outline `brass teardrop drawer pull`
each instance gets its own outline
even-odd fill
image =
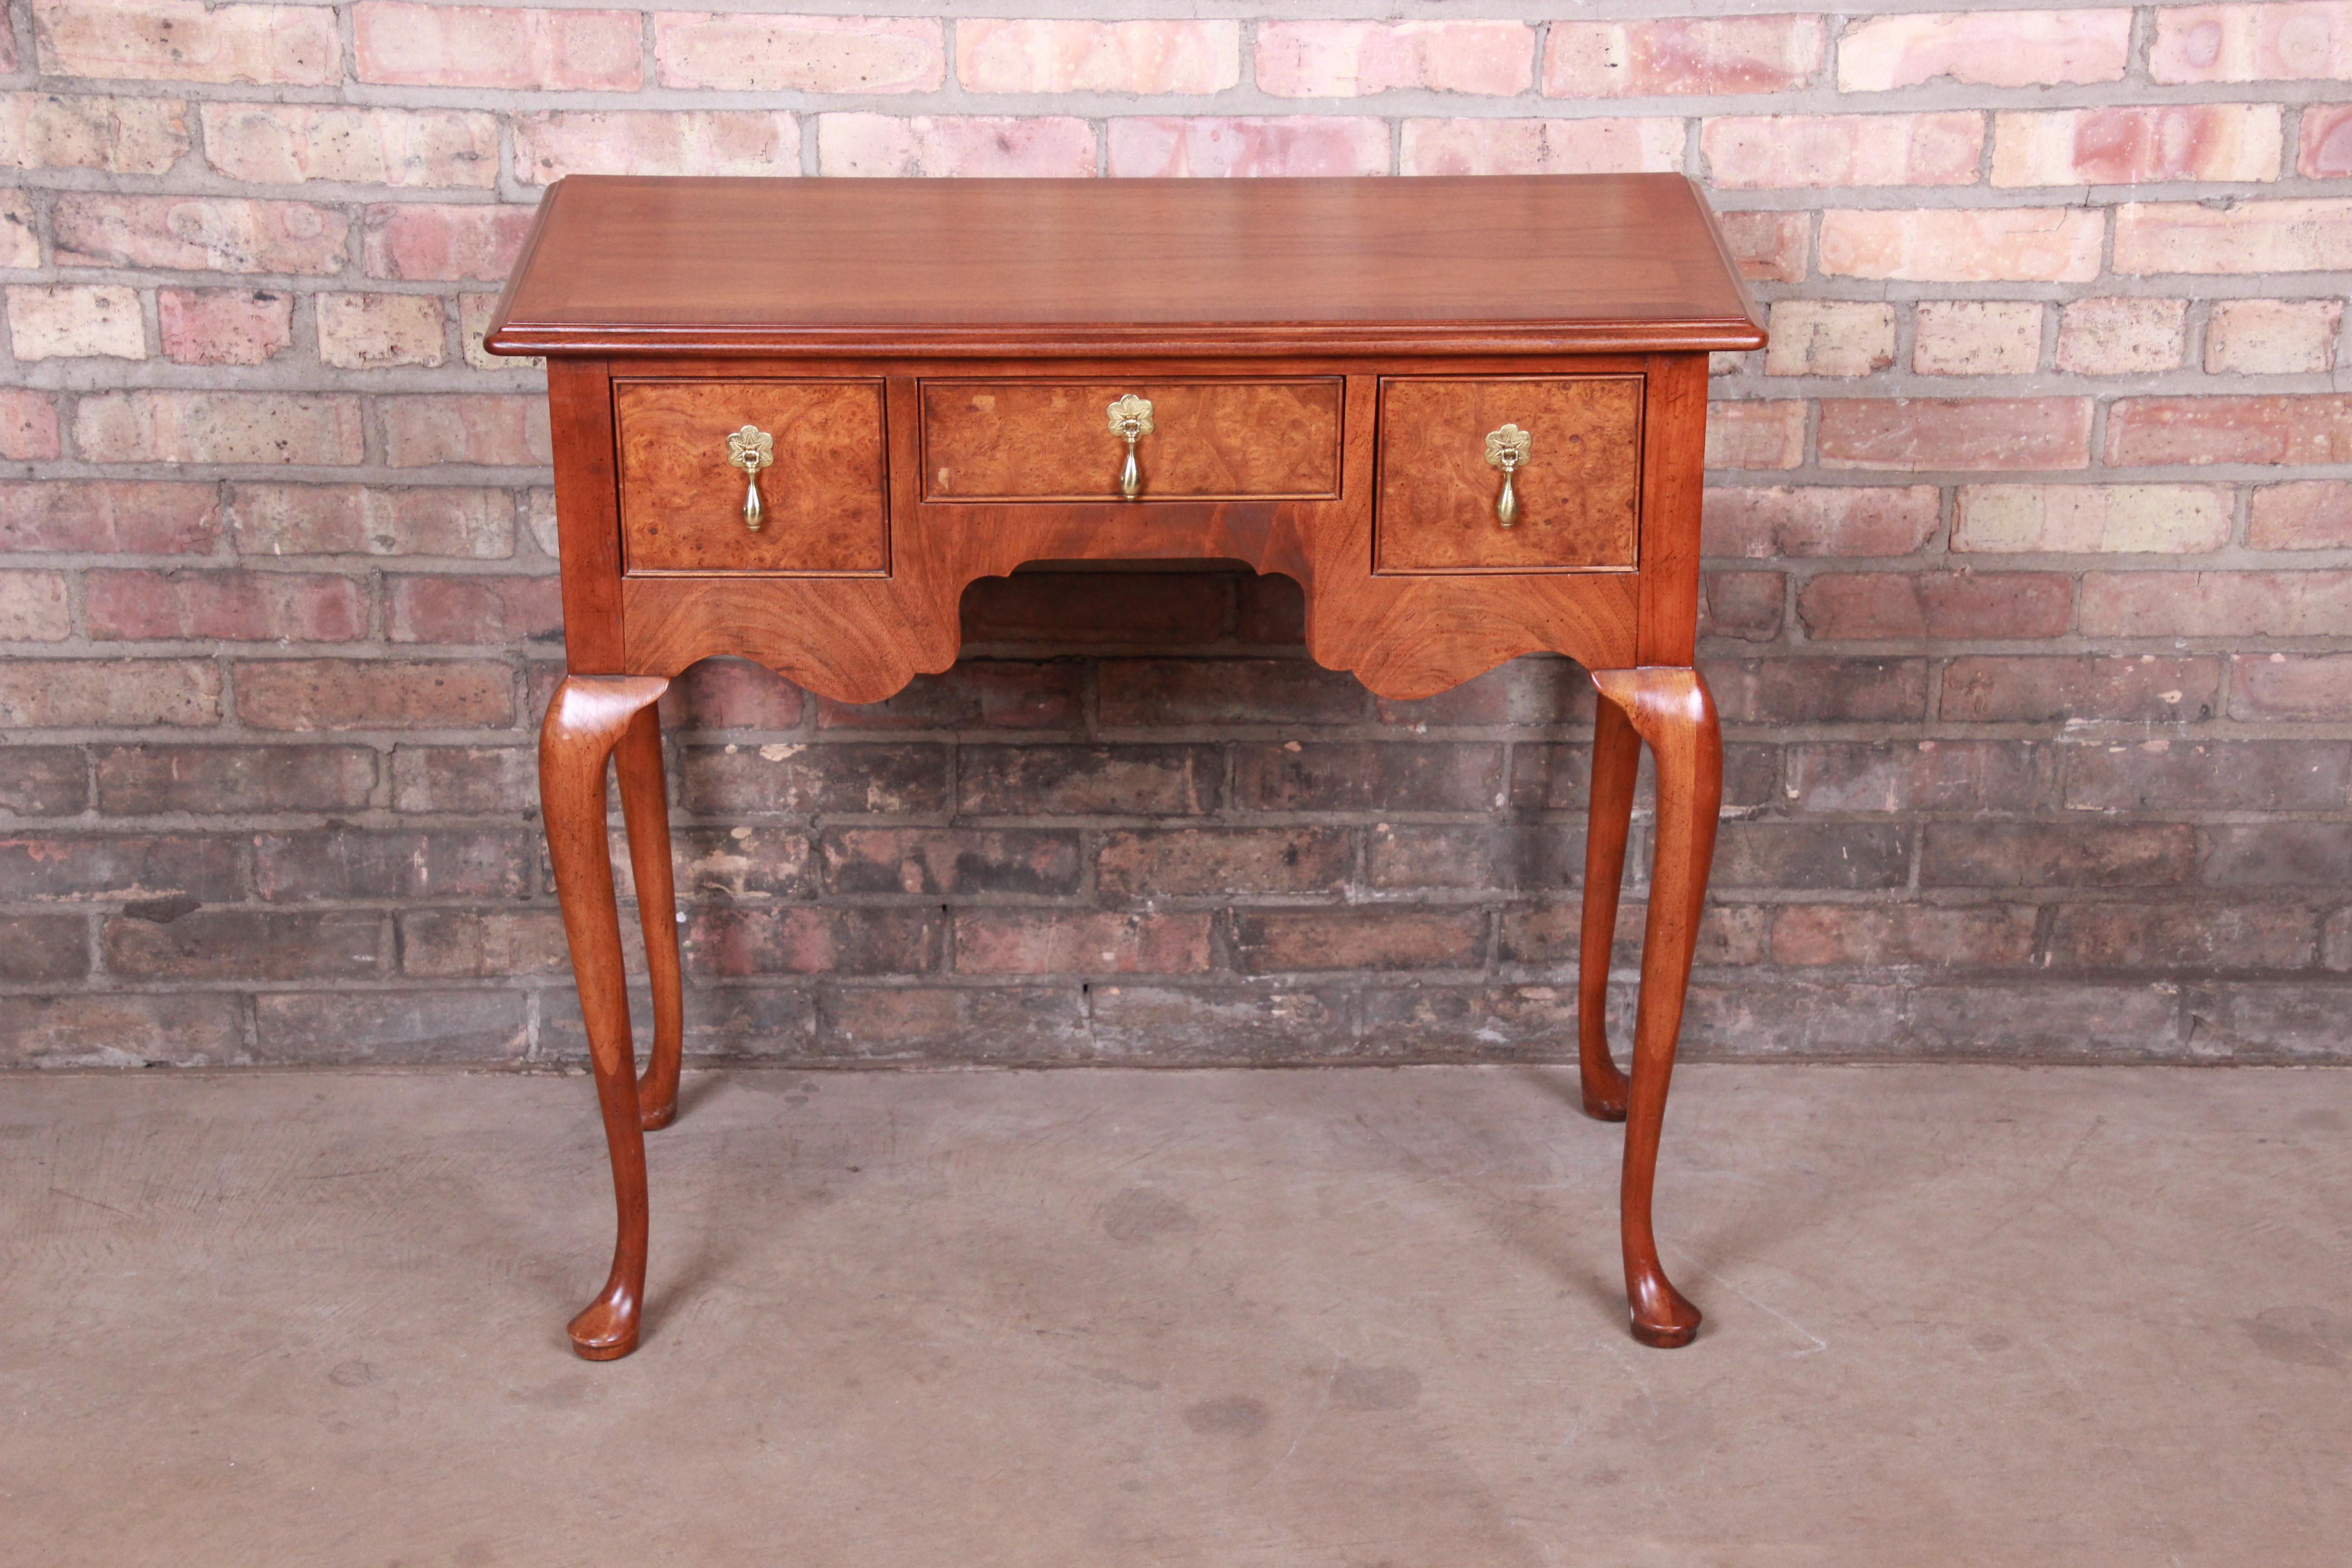
[[[727,438],[728,463],[744,472],[748,479],[740,513],[747,531],[761,532],[766,517],[759,488],[759,473],[773,462],[773,437],[749,423]]]
[[[1486,463],[1503,471],[1503,484],[1495,506],[1498,523],[1506,529],[1514,526],[1518,515],[1518,500],[1515,488],[1515,471],[1528,462],[1531,452],[1531,433],[1509,423],[1486,436],[1485,447]]]
[[[1137,451],[1138,439],[1153,430],[1151,402],[1129,393],[1107,406],[1109,432],[1126,441],[1126,452],[1118,478],[1118,492],[1124,500],[1135,500],[1141,494],[1142,479]]]

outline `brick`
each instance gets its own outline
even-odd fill
[[[1191,95],[1216,93],[1237,86],[1240,79],[1240,23],[1213,20],[1096,22],[1087,20],[966,18],[957,24],[955,74],[968,91],[1006,94],[1074,92]]]
[[[1106,660],[1098,669],[1098,722],[1106,728],[1253,724],[1331,724],[1351,722],[1364,716],[1364,690],[1351,676],[1299,659],[1230,659]]]
[[[413,188],[492,186],[498,174],[498,126],[494,115],[454,110],[413,110],[324,105],[205,103],[200,109],[207,163],[230,179],[257,184],[288,184],[316,181]]]
[[[2132,13],[2128,8],[2032,12],[2006,10],[1876,16],[1848,24],[1838,41],[1837,87],[1843,92],[1887,91],[1945,79],[1957,83],[2002,87],[2026,87],[2121,80],[2128,59]]]
[[[948,989],[933,986],[826,986],[817,994],[816,1050],[826,1058],[865,1063],[968,1062],[999,1065],[1055,1065],[1102,1059],[1087,1018],[1087,1000],[1077,984]]]
[[[0,889],[10,902],[54,901],[174,904],[234,900],[243,897],[244,850],[235,838],[210,836],[137,834],[55,834],[40,837],[23,835],[0,840]]]
[[[16,92],[0,94],[0,166],[26,169],[87,169],[104,173],[154,175],[167,173],[190,146],[184,104],[163,99]]]
[[[2081,621],[2084,635],[2094,637],[2341,637],[2352,633],[2352,571],[2089,573],[2083,577]]]
[[[633,92],[642,86],[640,16],[636,12],[525,9],[499,6],[410,4],[396,0],[362,0],[352,7],[356,77],[365,82],[435,87]]]
[[[2168,973],[2179,970],[2301,968],[2313,963],[2318,921],[2313,910],[2290,907],[2178,904],[2063,903],[2054,909],[2049,941],[2049,964],[2062,970],[2147,970]]]
[[[802,691],[765,668],[747,660],[729,658],[699,662],[674,680],[661,700],[659,711],[665,730],[788,730],[798,726],[804,708]]]
[[[2109,408],[2105,459],[2110,467],[2226,463],[2264,464],[2330,464],[2352,461],[2352,394],[2301,396],[2152,397],[2119,400]]]
[[[664,12],[655,16],[656,75],[666,87],[742,91],[870,94],[935,91],[945,80],[943,29],[933,18],[803,16],[750,16]]]
[[[923,896],[987,894],[1066,896],[1078,890],[1081,876],[1077,834],[1067,830],[992,830],[888,827],[840,829],[826,832],[819,844],[826,889],[836,893],[896,893]]]
[[[0,552],[78,552],[149,554],[208,553],[215,547],[223,529],[217,485],[171,481],[62,480],[0,483]]]
[[[1366,886],[1383,892],[1436,889],[1472,890],[1573,886],[1580,879],[1584,851],[1584,835],[1577,826],[1515,824],[1502,826],[1379,826],[1369,836],[1364,859]]]
[[[515,265],[535,214],[528,206],[404,204],[371,205],[365,209],[362,247],[364,268],[370,277],[405,280],[504,280]]]
[[[945,921],[939,910],[786,906],[766,909],[702,910],[692,912],[682,932],[687,965],[692,974],[734,977],[777,974],[904,974],[936,971],[944,943]]]
[[[2174,723],[2210,719],[2220,711],[2221,662],[2216,658],[2091,655],[2067,658],[1979,656],[1954,659],[1946,667],[1939,715],[1947,720],[1963,721],[2051,722],[2072,719]]]
[[[257,995],[253,1002],[254,1059],[258,1062],[363,1064],[441,1067],[457,1065],[519,1065],[530,1037],[525,1021],[523,994],[513,991],[404,991],[293,992]]]
[[[1906,826],[1884,823],[1804,823],[1732,820],[1722,825],[1710,885],[1717,888],[1878,889],[1901,887],[1908,875],[1911,837]]]
[[[970,974],[1076,974],[1197,973],[1209,970],[1211,915],[1207,912],[1025,910],[984,909],[958,910],[953,919],[956,973]]]
[[[1280,983],[1269,985],[1100,985],[1090,988],[1089,1036],[1101,1056],[1111,1060],[1163,1058],[1172,1052],[1195,1059],[1240,1059],[1261,1065],[1298,1064],[1351,1058],[1346,993],[1339,990],[1318,991]]]
[[[1489,812],[1504,803],[1504,751],[1499,744],[1463,742],[1436,746],[1386,742],[1293,742],[1245,743],[1234,747],[1234,807],[1244,811],[1290,812],[1358,811]]]
[[[2124,274],[2255,274],[2342,270],[2352,267],[2352,200],[2246,201],[2214,209],[2194,203],[2124,204],[2116,210],[2113,270]]]
[[[56,459],[61,452],[57,406],[47,395],[28,390],[0,387],[0,458],[19,462]]]
[[[789,112],[753,110],[598,111],[530,113],[513,118],[516,178],[528,184],[547,184],[572,174],[762,176],[793,175],[800,173],[801,129],[797,118]]]
[[[2067,303],[2061,311],[2056,363],[2059,369],[2079,374],[2105,375],[2148,374],[2179,367],[2182,361],[2186,300],[2127,298],[2085,299]]]
[[[350,220],[332,207],[305,202],[257,200],[221,196],[140,195],[69,192],[58,196],[52,218],[58,261],[62,265],[248,273],[326,274],[340,271],[344,264]]]
[[[1793,966],[1842,965],[1880,970],[1896,967],[1984,968],[2022,965],[2031,961],[2037,913],[2032,906],[1787,905],[1773,913],[1769,943],[1772,962]]]
[[[58,358],[102,357],[134,360],[146,358],[145,332],[137,290],[121,285],[11,285],[5,289],[12,353],[19,362]]]
[[[1345,829],[1330,827],[1182,828],[1106,834],[1096,859],[1097,882],[1105,893],[1146,900],[1189,896],[1329,895],[1340,891],[1352,875],[1352,838]]]
[[[0,725],[16,728],[129,728],[156,726],[207,726],[217,722],[220,715],[220,676],[209,661],[106,659],[18,660],[0,665]]]
[[[1581,904],[1562,900],[1509,905],[1503,913],[1497,955],[1505,964],[1550,967],[1576,963],[1580,954]],[[1770,910],[1763,907],[1711,901],[1702,916],[1694,963],[1702,968],[1763,963]],[[1647,905],[1631,899],[1620,902],[1614,962],[1637,968]]]
[[[186,745],[147,744],[101,749],[95,763],[100,811],[111,816],[148,816],[173,812],[228,814],[365,810],[376,778],[375,752],[366,747],[311,744],[283,746]]]
[[[272,903],[426,899],[517,899],[529,891],[535,837],[517,832],[448,829],[380,833],[332,827],[324,831],[261,834],[255,837],[255,887],[260,899]]]
[[[240,484],[231,487],[226,517],[238,552],[251,555],[359,554],[381,556],[418,555],[497,560],[513,554],[513,501],[509,492],[488,489],[416,486],[393,489],[348,485]]]
[[[292,295],[282,291],[243,289],[194,289],[164,288],[157,290],[160,337],[164,354],[176,363],[200,364],[258,364],[291,346]]]
[[[265,730],[320,731],[503,728],[514,722],[513,679],[508,665],[488,661],[411,661],[324,659],[285,659],[243,662],[236,669],[237,713],[247,725]]]
[[[2334,366],[2344,307],[2340,299],[2217,300],[2212,305],[2206,331],[2203,364],[2210,374],[2290,374],[2325,373]]]
[[[2000,209],[1894,210],[1832,209],[1822,213],[1820,254],[1822,273],[1879,280],[1967,282],[1986,281],[2086,282],[2098,276],[2105,226],[2101,213],[2074,206]]]
[[[2195,868],[2195,829],[2188,824],[2091,824],[2080,822],[1930,822],[1924,826],[1920,885],[1994,888],[2089,887],[2099,888],[2166,887],[2189,881]]]
[[[1734,259],[1743,277],[1752,281],[1799,282],[1806,279],[1811,236],[1811,215],[1801,212],[1719,212],[1717,221]]]
[[[321,363],[337,368],[365,369],[402,365],[438,366],[446,360],[444,316],[440,300],[429,295],[362,293],[320,293],[315,297],[319,353]]]
[[[2179,104],[2130,106],[2042,112],[1997,113],[1990,184],[2009,187],[2128,184],[2183,180],[2265,182],[2278,179],[2281,163],[2283,112],[2278,105]]]
[[[465,291],[458,297],[460,342],[464,362],[474,370],[509,373],[543,373],[546,362],[542,356],[501,356],[489,354],[482,345],[499,297],[495,294]]]
[[[85,809],[88,794],[85,763],[79,748],[14,744],[0,749],[0,811],[16,817],[37,817],[75,815]]]
[[[387,629],[390,640],[398,643],[488,644],[527,640],[553,641],[561,636],[562,610],[558,578],[504,574],[472,574],[449,576],[395,576],[387,580]]]
[[[2162,983],[2122,985],[2058,984],[2044,982],[2011,987],[1976,985],[1923,986],[1911,994],[1906,1050],[1948,1058],[2007,1060],[2178,1059],[2181,1053],[2178,1037],[2179,987]]]
[[[898,117],[870,113],[826,113],[817,120],[819,174],[838,176],[985,176],[1085,177],[1097,174],[1095,131],[1088,121],[1073,117],[956,116]]]
[[[968,588],[961,603],[961,629],[966,643],[1021,642],[1042,646],[1206,644],[1226,637],[1231,605],[1230,579],[1222,574],[1204,572],[1022,571],[1008,576],[982,578]]]
[[[1681,167],[1685,138],[1684,121],[1675,119],[1412,119],[1402,123],[1399,172],[1410,175],[1550,174],[1675,171]]]
[[[1764,487],[1708,489],[1705,498],[1704,550],[1708,556],[1759,557],[1895,556],[1911,554],[1925,547],[1938,527],[1940,493],[1935,486],[1902,487]]]
[[[116,1068],[156,1066],[219,1066],[241,1059],[245,1054],[240,1000],[233,995],[180,991],[163,996],[117,993],[8,997],[0,1001],[0,1062],[13,1067]]]
[[[2336,891],[2352,879],[2352,829],[2338,822],[2280,822],[2207,827],[2200,880],[2212,887],[2315,887]]]
[[[2191,1050],[2200,1061],[2291,1064],[2323,1064],[2337,1057],[2342,1039],[2341,1020],[2346,994],[2342,984],[2256,984],[2234,983],[2200,984],[2183,988]]]
[[[1920,302],[1916,313],[1913,369],[1923,374],[1969,375],[2029,374],[2038,367],[2041,354],[2043,313],[2041,304],[2032,301],[1948,300]]]
[[[554,910],[416,910],[397,916],[402,973],[423,977],[505,979],[512,976],[566,973],[570,965],[560,914]]]
[[[680,753],[679,795],[687,809],[698,815],[737,817],[776,814],[848,813],[898,816],[943,812],[948,805],[948,749],[937,744],[862,745],[780,743],[760,746],[688,747]]]
[[[543,468],[552,460],[547,400],[536,395],[448,394],[380,398],[376,405],[383,431],[385,460],[394,467],[412,468],[446,464]]]
[[[1706,120],[1700,142],[1717,186],[1728,189],[1806,187],[1969,184],[1976,182],[1985,136],[1983,117],[1973,110],[1911,114],[1729,117]]]
[[[0,641],[58,641],[74,635],[64,574],[53,572],[0,571]]]
[[[1543,92],[1554,98],[1761,94],[1800,89],[1811,80],[1823,58],[1825,30],[1818,16],[1787,16],[1612,22],[1556,21],[1550,28],[1544,66]]]
[[[88,461],[275,465],[343,465],[359,463],[364,457],[359,399],[348,395],[256,393],[142,391],[84,396],[78,405],[74,428],[75,447]]]
[[[1030,743],[1015,746],[966,745],[960,750],[957,807],[959,813],[989,816],[1200,816],[1218,809],[1223,772],[1223,752],[1213,746],[1051,746]]]
[[[1380,722],[1389,726],[1409,726],[1416,735],[1435,728],[1506,725],[1545,727],[1568,726],[1581,733],[1591,729],[1596,705],[1596,696],[1583,669],[1557,656],[1537,655],[1513,659],[1433,697],[1409,700],[1381,699],[1375,703]]]
[[[37,220],[29,193],[22,190],[0,190],[0,267],[31,269],[41,266],[41,246],[36,231]]]
[[[2306,105],[2301,113],[2295,171],[2307,178],[2326,179],[2352,177],[2352,103]]]
[[[2341,722],[2352,713],[2352,657],[2338,655],[2273,655],[2244,654],[2232,657],[2231,715],[2248,720],[2312,720]]]
[[[1808,404],[1796,400],[1716,400],[1709,405],[1706,415],[1705,465],[1707,468],[1785,469],[1801,466],[1804,460]]]
[[[753,828],[740,826],[724,829],[714,826],[689,826],[675,836],[677,882],[685,897],[731,903],[749,903],[812,897],[820,889],[814,862],[814,848],[805,834],[782,828]],[[624,898],[635,896],[625,846],[615,839],[614,858],[615,879]]]
[[[1766,374],[1853,377],[1868,374],[1893,364],[1895,346],[1895,307],[1883,302],[1784,300],[1771,305],[1769,345],[1764,363]]]
[[[1730,665],[1710,665],[1707,673],[1723,721],[1733,723],[1785,723],[1916,721],[1927,716],[1927,666],[1920,659],[1803,657],[1748,660]]]
[[[1231,948],[1234,970],[1244,974],[1360,970],[1457,969],[1479,965],[1486,944],[1487,916],[1483,910],[1454,909],[1358,908],[1339,909],[1235,910],[1232,918]]]
[[[16,916],[0,918],[0,982],[25,984],[54,984],[81,979],[89,971],[87,922],[79,917]]]
[[[1363,116],[1299,115],[1286,116],[1118,117],[1108,121],[1108,173],[1115,177],[1318,177],[1383,174],[1391,171],[1389,122]]]
[[[1820,458],[1822,468],[1978,471],[2084,468],[2089,466],[2088,438],[2091,407],[2087,398],[2023,398],[1825,400],[1821,404]]]
[[[400,746],[395,748],[392,757],[393,805],[397,811],[466,814],[529,811],[539,804],[535,750],[511,746]]]
[[[1803,813],[1874,813],[2029,811],[2045,804],[2054,774],[2052,752],[2042,743],[2007,741],[1803,742],[1786,748],[1786,805]]]
[[[2160,83],[2315,79],[2352,78],[2352,6],[2340,0],[2299,3],[2246,4],[2159,8],[2148,57],[2151,79]]]
[[[2313,480],[2259,487],[2252,493],[2247,542],[2252,548],[2269,550],[2326,549],[2352,546],[2352,481]]]
[[[1786,579],[1779,573],[1707,572],[1702,578],[1698,621],[1699,637],[1730,637],[1750,641],[1771,641],[1777,637],[1782,626]]]
[[[1954,551],[1983,552],[2106,552],[2190,553],[2217,550],[2228,542],[2233,510],[2233,493],[2226,487],[2167,485],[1991,485],[1960,487],[1952,542]]]
[[[2126,811],[2324,811],[2342,809],[2352,788],[2352,749],[2344,742],[2245,741],[2191,742],[2159,737],[2135,742],[2085,743],[2068,747],[2063,805],[2070,810]]]
[[[88,626],[92,638],[111,640],[348,641],[366,635],[366,610],[360,584],[345,576],[243,571],[93,571],[85,576]]]
[[[1256,29],[1255,77],[1259,89],[1272,96],[1292,98],[1350,98],[1402,89],[1509,97],[1527,92],[1534,83],[1535,28],[1516,21],[1464,19],[1415,21],[1262,21]]]
[[[333,11],[312,5],[262,4],[205,5],[201,0],[37,0],[31,9],[37,56],[43,72],[79,77],[327,87],[341,79],[341,52]]]

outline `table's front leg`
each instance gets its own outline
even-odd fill
[[[1668,1281],[1660,1264],[1652,1223],[1652,1196],[1663,1117],[1716,837],[1721,791],[1721,744],[1717,715],[1706,682],[1695,668],[1665,667],[1593,671],[1592,678],[1606,703],[1619,710],[1653,752],[1657,775],[1656,834],[1635,1028],[1621,1195],[1621,1226],[1633,1333],[1644,1343],[1666,1349],[1691,1342],[1702,1316]]]
[[[607,1283],[599,1297],[572,1321],[568,1331],[579,1354],[592,1360],[614,1360],[635,1349],[644,1289],[648,1229],[643,1130],[606,820],[606,768],[617,744],[668,686],[659,678],[572,676],[563,681],[551,701],[541,732],[541,782],[543,819],[608,1142],[616,1199],[616,1247]]]

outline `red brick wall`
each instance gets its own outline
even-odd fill
[[[1202,1],[1189,19],[859,16],[470,5],[12,0],[0,46],[0,1062],[551,1060],[580,1048],[533,819],[530,730],[559,655],[540,378],[479,353],[480,324],[542,186],[564,172],[1231,174],[1685,169],[1707,184],[1771,318],[1773,346],[1719,365],[1708,513],[1706,664],[1729,725],[1728,802],[1691,1047],[1713,1055],[2346,1058],[2352,919],[2352,411],[2341,307],[2352,262],[2352,2],[1738,16],[1718,1],[1604,0],[1567,21],[1510,0],[1394,0],[1363,20]],[[800,1058],[1180,1061],[1559,1056],[1567,1039],[1588,697],[1568,666],[1528,659],[1434,701],[1389,705],[1304,660],[1288,584],[1214,574],[1015,578],[974,591],[965,664],[872,710],[817,703],[743,666],[709,668],[673,697],[697,1051]]]

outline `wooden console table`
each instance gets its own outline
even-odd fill
[[[1599,689],[1579,982],[1582,1103],[1594,1117],[1627,1121],[1621,1221],[1633,1333],[1652,1346],[1688,1343],[1700,1318],[1661,1270],[1649,1213],[1658,1138],[1717,821],[1721,746],[1708,689],[1693,666],[1708,351],[1754,349],[1765,337],[1699,192],[1678,175],[1279,181],[919,181],[568,178],[551,189],[485,342],[493,353],[547,355],[569,673],[547,710],[540,745],[544,818],[615,1177],[619,1235],[608,1284],[569,1327],[580,1355],[612,1360],[636,1346],[648,1242],[643,1134],[674,1117],[682,1040],[679,961],[656,700],[677,673],[708,656],[745,656],[830,699],[870,703],[956,660],[964,587],[1035,559],[1234,557],[1305,585],[1307,651],[1391,699],[1431,696],[1519,654],[1549,649],[1584,664]],[[1610,1058],[1602,1011],[1641,742],[1657,760],[1657,832],[1630,1083]],[[649,963],[656,1034],[644,1078],[636,1076],[605,820],[607,759],[615,761]]]

